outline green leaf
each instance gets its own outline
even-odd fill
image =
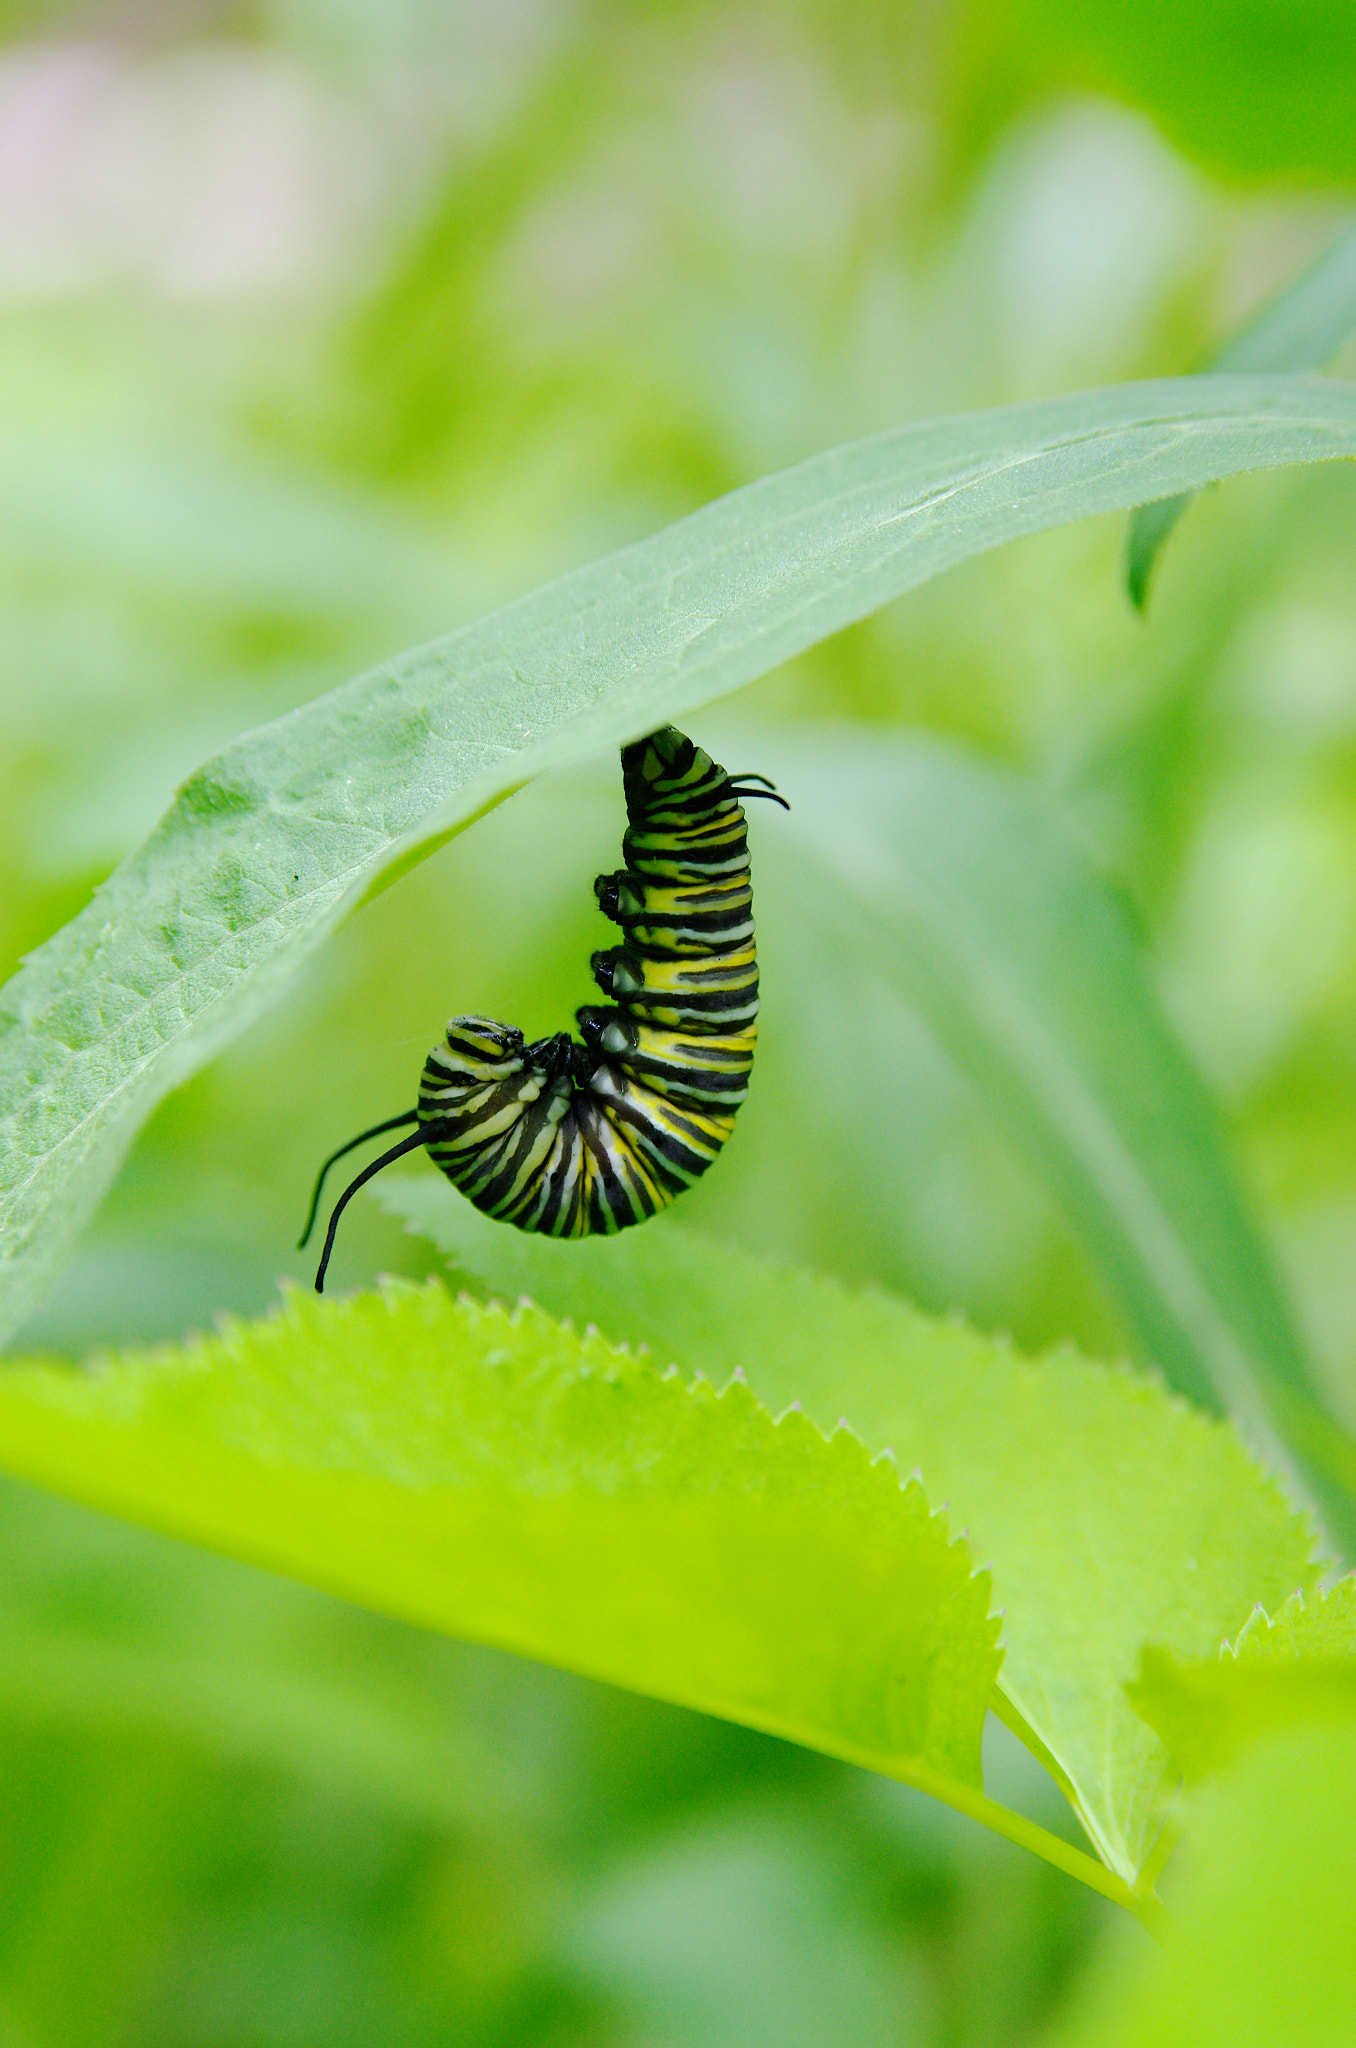
[[[1241,1631],[1232,1651],[1235,1659],[1244,1664],[1263,1662],[1280,1664],[1356,1656],[1356,1575],[1349,1576],[1307,1600],[1302,1594],[1292,1595],[1272,1618],[1260,1606]]]
[[[794,1739],[921,1785],[972,1810],[980,1806],[980,1734],[998,1658],[988,1585],[912,1484],[845,1430],[827,1439],[798,1411],[775,1421],[742,1384],[688,1383],[526,1308],[513,1313],[450,1298],[437,1282],[341,1301],[290,1300],[282,1314],[177,1350],[101,1362],[88,1374],[32,1363],[0,1376],[0,1459],[11,1471],[98,1505],[298,1576],[422,1625],[485,1641]]]
[[[796,1398],[823,1427],[845,1415],[873,1451],[892,1449],[902,1469],[912,1468],[991,1568],[1006,1652],[998,1686],[1007,1719],[1057,1774],[1107,1864],[1133,1886],[1153,1846],[1168,1759],[1123,1692],[1147,1638],[1199,1657],[1241,1626],[1257,1600],[1273,1606],[1316,1580],[1306,1528],[1249,1459],[1231,1428],[1201,1416],[1151,1382],[1062,1352],[1038,1364],[955,1323],[939,1323],[878,1292],[853,1297],[834,1283],[699,1240],[666,1217],[621,1237],[557,1244],[492,1224],[432,1176],[384,1182],[384,1203],[503,1295],[526,1293],[553,1311],[648,1346],[656,1359],[720,1379],[742,1366],[754,1391],[775,1411]]]
[[[1162,1738],[1189,1784],[1221,1770],[1265,1734],[1299,1722],[1336,1719],[1356,1722],[1356,1579],[1350,1578],[1308,1601],[1295,1594],[1272,1619],[1259,1607],[1232,1648],[1226,1645],[1215,1660],[1186,1662],[1153,1644],[1143,1651],[1139,1675],[1126,1689],[1134,1707]]]
[[[1142,945],[1121,902],[1019,777],[941,745],[817,736],[810,746],[772,748],[769,761],[795,803],[786,827],[812,855],[796,880],[799,910],[851,948],[923,1016],[998,1127],[1045,1183],[1083,1244],[1140,1357],[1190,1398],[1242,1418],[1252,1439],[1307,1454],[1308,1475],[1337,1540],[1356,1555],[1356,1493],[1342,1484],[1356,1469],[1356,1451],[1326,1417],[1277,1275],[1235,1179],[1210,1095],[1162,1015],[1145,973]]]
[[[490,1726],[458,1697],[455,1652],[426,1636],[400,1634],[359,1609],[324,1602],[308,1588],[80,1509],[41,1490],[0,1481],[0,1529],[6,1565],[0,1585],[0,1713],[11,1726],[32,1727],[53,1750],[139,1728],[161,1749],[188,1743],[219,1768],[222,1758],[297,1777],[420,1827],[465,1830],[529,1819],[539,1825],[553,1820],[551,1781],[540,1757],[505,1756]]]
[[[1333,361],[1356,330],[1356,225],[1338,237],[1307,269],[1264,304],[1204,367],[1206,373],[1299,372],[1321,369]],[[1186,491],[1136,507],[1128,522],[1125,563],[1127,589],[1132,602],[1142,612],[1146,607],[1150,580],[1157,556],[1194,495]]]
[[[1351,1965],[1356,1939],[1356,1720],[1289,1729],[1258,1744],[1226,1775],[1182,1801],[1183,1845],[1169,1894],[1174,1921],[1161,1952],[1149,1952],[1144,1941],[1112,1940],[1069,2022],[1042,2038],[1043,2048],[1259,2048],[1305,2043],[1339,2048],[1356,2034]]]
[[[646,541],[571,574],[473,625],[402,657],[227,748],[188,780],[161,824],[72,924],[32,955],[0,1000],[0,1248],[5,1286],[2,1329],[15,1328],[101,1197],[135,1132],[157,1102],[276,998],[310,953],[361,898],[536,773],[638,734],[742,683],[963,558],[1018,535],[1251,468],[1356,454],[1356,389],[1308,380],[1252,377],[1124,387],[911,427],[823,454],[726,497]]]

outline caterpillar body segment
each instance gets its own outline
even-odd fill
[[[315,1286],[321,1291],[339,1217],[355,1190],[390,1161],[422,1144],[441,1171],[484,1213],[520,1228],[564,1238],[613,1233],[656,1215],[706,1171],[730,1136],[748,1088],[756,1039],[758,988],[746,822],[741,797],[764,796],[784,802],[761,777],[732,777],[675,727],[664,727],[621,751],[628,824],[623,841],[624,867],[594,882],[600,909],[621,928],[622,944],[593,954],[591,971],[608,1003],[580,1008],[577,1040],[562,1032],[529,1044],[518,1030],[482,1016],[454,1016],[424,1064],[416,1110],[362,1135],[414,1123],[414,1131],[359,1175],[334,1210]],[[316,1184],[309,1233],[330,1159]]]

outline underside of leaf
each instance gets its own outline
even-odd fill
[[[88,1502],[281,1570],[426,1626],[498,1645],[775,1733],[957,1796],[980,1789],[980,1734],[999,1658],[988,1583],[912,1483],[843,1428],[828,1437],[795,1409],[775,1420],[743,1384],[681,1379],[526,1306],[512,1311],[451,1298],[437,1282],[338,1302],[291,1299],[281,1314],[175,1351],[102,1361],[91,1371],[18,1365],[0,1378],[0,1463]]]
[[[1180,1656],[1205,1656],[1241,1627],[1258,1600],[1278,1606],[1293,1591],[1316,1583],[1309,1530],[1249,1458],[1231,1428],[1195,1413],[1155,1382],[1063,1352],[1037,1363],[956,1323],[936,1321],[879,1292],[854,1296],[834,1283],[697,1239],[667,1218],[620,1238],[560,1246],[488,1223],[433,1176],[386,1183],[382,1200],[501,1296],[529,1295],[556,1313],[594,1321],[612,1338],[647,1344],[655,1358],[722,1379],[738,1368],[774,1412],[795,1399],[825,1428],[845,1415],[873,1452],[891,1449],[902,1470],[913,1470],[990,1569],[1003,1622],[1005,1716],[1058,1775],[1108,1865],[1133,1885],[1159,1833],[1161,1793],[1174,1772],[1160,1744],[1124,1695],[1145,1640],[1166,1641]]]
[[[1356,455],[1356,391],[1312,379],[1219,377],[1123,387],[917,425],[835,449],[737,491],[644,541],[567,576],[444,639],[411,651],[238,741],[190,776],[159,826],[70,925],[31,955],[0,998],[0,1336],[19,1325],[105,1192],[129,1144],[156,1104],[275,1001],[309,956],[361,898],[536,774],[628,739],[740,686],[963,559],[1018,536],[1250,469]]]

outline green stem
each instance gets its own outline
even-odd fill
[[[1122,1892],[1112,1892],[1104,1882],[1095,1887],[1133,1910],[1155,1936],[1161,1939],[1171,1919],[1154,1894],[1157,1880],[1176,1837],[1166,1826],[1153,1853],[1133,1887],[1113,1874],[1101,1860],[1069,1847],[1069,1854],[1082,1855],[1082,1862],[1123,1887]],[[990,1709],[1026,1747],[1057,1784],[1085,1827],[1091,1831],[1074,1785],[1059,1762],[1039,1737],[1014,1702],[1009,1699],[998,1684],[991,1690]],[[1091,1883],[1084,1868],[1072,1873]],[[1026,1842],[1040,1854],[1047,1853],[1031,1842]]]
[[[1149,1888],[1137,1890],[1105,1864],[1032,1821],[960,1781],[919,1764],[884,1761],[880,1754],[845,1743],[827,1742],[817,1733],[812,1737],[795,1727],[761,1715],[756,1725],[769,1732],[820,1750],[860,1767],[914,1787],[974,1819],[1001,1836],[1025,1848],[1132,1913],[1156,1939],[1162,1940],[1172,1923],[1169,1914]]]
[[[1162,1941],[1172,1922],[1164,1907],[1152,1893],[1137,1891],[1105,1864],[1022,1815],[963,1785],[919,1771],[898,1774],[902,1780],[918,1787],[1035,1854],[1134,1914],[1155,1938]]]
[[[1157,1841],[1139,1875],[1139,1889],[1147,1895],[1155,1892],[1158,1878],[1177,1844],[1181,1830],[1171,1821],[1165,1821]]]

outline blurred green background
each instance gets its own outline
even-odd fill
[[[1344,223],[1356,170],[1356,14],[1340,0],[1238,5],[867,4],[377,0],[147,0],[57,8],[32,0],[0,9],[0,954],[6,975],[152,824],[179,778],[228,736],[772,467],[899,421],[1188,367]],[[0,1491],[0,2048],[340,2048],[364,2042],[606,2048],[1036,2041],[1066,2003],[1115,1909],[921,1797],[766,1739],[412,1630],[7,1484]],[[779,727],[932,730],[1029,774],[1135,904],[1167,1008],[1216,1089],[1337,1411],[1356,1425],[1356,492],[1349,472],[1244,478],[1196,504],[1167,552],[1147,625],[1124,602],[1117,521],[1054,532],[971,564],[692,722],[717,757],[756,769]],[[73,1354],[260,1311],[309,1262],[290,1251],[317,1159],[357,1128],[402,1108],[448,1011],[483,1009],[542,1033],[590,997],[591,875],[615,864],[623,813],[613,760],[528,789],[364,909],[288,1003],[160,1110],[77,1261],[20,1343]],[[1098,1352],[1123,1343],[1074,1242],[917,1023],[800,920],[770,807],[753,818],[765,1000],[756,1087],[729,1155],[684,1205],[689,1223],[1047,1341],[1070,1333]],[[341,1238],[335,1281],[426,1270],[426,1253],[364,1202]],[[998,1733],[990,1786],[1059,1827],[1058,1798]]]

